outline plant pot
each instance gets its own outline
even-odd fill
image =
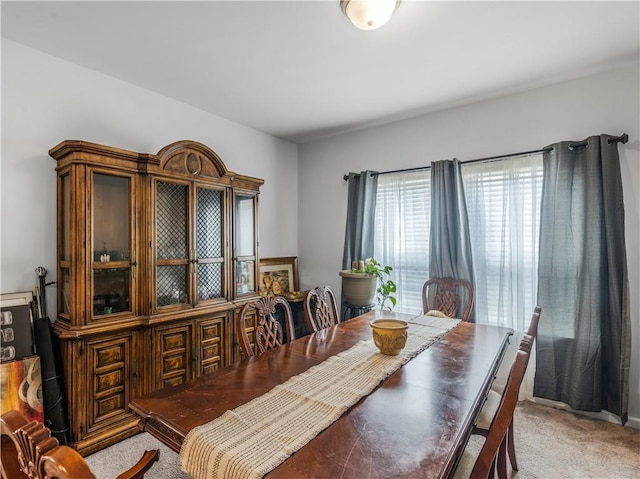
[[[368,306],[374,303],[377,284],[377,277],[367,273],[355,273],[349,270],[342,270],[339,274],[342,278],[342,299],[351,305],[356,306]]]
[[[374,343],[383,354],[388,355],[398,355],[406,345],[408,325],[405,321],[393,319],[378,319],[370,322],[373,332]]]

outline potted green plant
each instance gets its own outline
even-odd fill
[[[373,258],[366,259],[368,260],[358,262],[358,267],[350,270],[341,270],[340,275],[343,279],[343,288],[342,292],[345,301],[351,305],[364,307],[372,304],[375,298],[380,309],[387,309],[391,310],[397,304],[397,299],[393,295],[397,290],[396,284],[390,279],[391,266],[383,266]]]

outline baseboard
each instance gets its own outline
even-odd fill
[[[629,417],[626,426],[636,429],[640,429],[640,418],[636,417]]]
[[[536,397],[532,398],[528,398],[528,400],[537,404],[548,406],[564,410],[575,414],[605,421],[619,425],[620,421],[619,417],[607,411],[595,412],[590,412],[574,410],[564,403]],[[625,427],[628,427],[636,429],[640,429],[640,418],[634,417],[629,417]]]

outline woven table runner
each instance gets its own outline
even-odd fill
[[[388,356],[381,354],[371,340],[363,341],[298,375],[247,403],[225,413],[211,422],[195,428],[188,433],[181,447],[180,458],[182,469],[196,479],[259,479],[272,470],[339,418],[346,411],[401,366],[435,342],[461,321],[423,315],[410,320],[407,343],[399,356]]]

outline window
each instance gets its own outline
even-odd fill
[[[398,288],[396,296],[398,300],[396,311],[417,314],[422,313],[422,287],[428,276],[429,264],[430,191],[430,172],[426,170],[412,172],[383,175],[379,175],[376,202],[374,256],[381,264],[393,266],[392,277]]]
[[[521,331],[525,330],[536,302],[540,204],[542,185],[542,154],[529,155],[490,162],[461,165],[469,219],[475,279],[476,315],[478,321],[507,326]],[[429,276],[430,170],[420,171],[380,175],[378,182],[375,224],[375,257],[380,263],[393,266],[392,278],[398,286],[396,311],[417,314],[422,313],[422,286]]]
[[[536,303],[540,208],[543,169],[541,153],[532,156],[511,158],[492,162],[463,165],[462,173],[470,227],[476,294],[476,318],[480,322],[511,327],[520,331],[526,330],[531,314]]]

